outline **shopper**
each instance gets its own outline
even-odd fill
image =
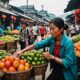
[[[70,29],[68,25],[69,24],[65,24],[64,29],[64,34],[67,34],[65,35],[70,36]]]
[[[72,24],[70,27],[71,37],[76,35],[76,29],[75,24]]]
[[[35,25],[34,24],[33,29],[34,41],[37,40],[37,25]]]
[[[20,42],[21,50],[25,48],[26,46],[27,44],[28,46],[28,37],[29,33],[28,28],[28,24],[24,23],[22,25],[22,29],[20,31]]]
[[[2,28],[0,28],[0,37],[3,36],[4,32]]]
[[[33,26],[31,24],[29,27],[29,35],[28,39],[29,45],[33,44],[34,43],[34,39],[33,30]]]
[[[21,24],[17,26],[16,29],[20,31],[21,29]]]
[[[45,32],[45,28],[43,24],[39,29],[39,31],[42,39],[43,36],[44,37]]]
[[[50,46],[50,50],[48,54],[48,52],[43,53],[43,55],[45,58],[45,60],[46,58],[49,62],[50,60],[51,66],[52,71],[50,75],[47,79],[48,80],[77,80],[77,70],[76,57],[74,53],[74,46],[72,41],[68,36],[64,35],[64,22],[60,17],[59,19],[58,17],[50,21],[49,25],[50,29],[50,32],[52,36],[46,39],[39,42],[32,44],[34,45],[29,46],[22,50],[15,53],[14,56],[19,56],[26,51],[31,50],[35,48],[35,49],[39,49],[43,48],[47,46]]]

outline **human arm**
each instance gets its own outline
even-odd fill
[[[22,55],[22,53],[26,52],[24,51],[29,51],[35,49],[40,49],[46,47],[48,45],[49,45],[51,38],[52,37],[48,38],[39,42],[35,43],[34,44],[29,46],[24,49],[13,54],[14,56],[18,56]]]
[[[54,56],[50,54],[51,56],[48,55],[48,54],[43,54],[43,55],[47,59],[48,58],[49,60],[54,60],[56,62],[64,66],[65,69],[67,69],[72,66],[76,62],[76,58],[74,53],[74,46],[73,46],[73,42],[72,41],[70,41],[65,45],[65,53],[64,53],[65,54],[65,57],[64,58],[59,58]],[[49,57],[49,58],[48,57]]]

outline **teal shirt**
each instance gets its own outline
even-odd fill
[[[3,35],[3,31],[4,33],[3,29],[0,28],[0,36]]]
[[[60,57],[62,61],[62,63],[64,67],[63,68],[63,72],[65,79],[66,80],[77,80],[78,71],[77,70],[77,64],[76,57],[74,51],[74,45],[71,39],[68,37],[64,35],[63,34],[62,39],[60,43]],[[45,47],[50,46],[50,48],[49,53],[52,54],[53,54],[54,44],[55,46],[55,40],[51,37],[50,37],[46,39],[36,43],[34,43],[35,49],[40,49]]]

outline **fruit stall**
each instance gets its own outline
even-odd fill
[[[17,41],[19,40],[19,36],[15,35],[10,36],[12,35],[5,35],[1,37],[0,38],[0,50],[6,50],[12,53],[16,51],[17,47]]]
[[[77,58],[78,71],[79,73],[80,71],[80,34],[77,35],[72,37],[72,39],[74,43],[74,48],[75,54]]]
[[[0,80],[30,80],[31,77],[34,77],[35,80],[35,76],[42,75],[42,80],[45,80],[45,74],[48,64],[47,63],[47,59],[46,61],[42,55],[42,53],[43,52],[34,50],[32,51],[24,52],[23,55],[22,55],[19,57],[13,57],[11,53],[10,53],[5,50],[0,50]]]

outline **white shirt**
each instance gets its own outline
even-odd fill
[[[76,26],[75,28],[72,24],[70,27],[71,33],[75,33],[75,30]]]
[[[33,29],[33,35],[37,35],[37,26],[34,26]]]
[[[77,24],[76,26],[76,31],[80,30],[79,29],[79,26]]]

